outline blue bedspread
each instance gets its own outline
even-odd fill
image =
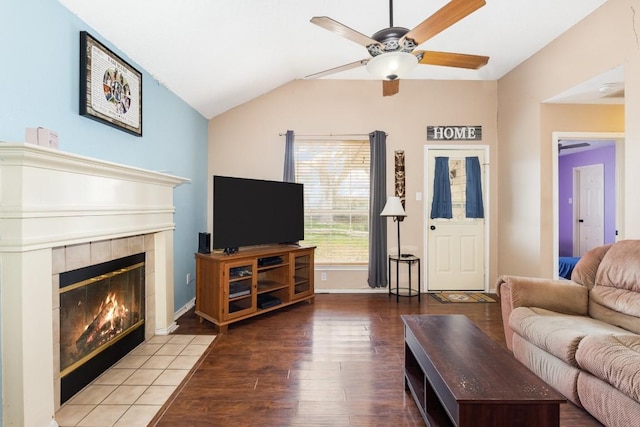
[[[573,270],[578,261],[579,261],[580,257],[559,257],[559,276],[566,279],[570,279]]]

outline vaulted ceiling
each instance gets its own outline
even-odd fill
[[[107,2],[95,0],[58,0],[93,29],[92,35],[115,46],[205,117],[211,118],[291,81],[325,70],[370,57],[364,47],[310,23],[313,16],[328,16],[367,36],[389,26],[389,1],[381,0],[113,0]],[[419,64],[406,78],[441,80],[497,80],[603,4],[607,0],[487,0],[487,4],[420,45],[422,49],[490,56],[488,64],[478,70],[471,70]],[[445,0],[396,0],[393,5],[393,25],[411,29],[449,2]],[[325,77],[335,79],[373,79],[362,66]]]

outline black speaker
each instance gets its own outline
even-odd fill
[[[210,250],[211,240],[211,234],[206,232],[201,232],[199,233],[198,244],[198,253],[200,253],[207,254],[211,252]]]

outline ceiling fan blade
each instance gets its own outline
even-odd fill
[[[383,87],[383,96],[391,96],[397,94],[399,91],[399,84],[400,80],[398,79],[394,79],[396,80],[384,80],[382,81]]]
[[[313,17],[310,22],[332,32],[363,46],[367,47],[373,44],[379,44],[379,42],[357,31],[352,29],[337,21],[325,16],[320,16],[318,17]]]
[[[428,18],[414,28],[405,35],[402,39],[413,39],[418,46],[462,19],[486,4],[485,0],[452,0]]]
[[[489,57],[476,55],[463,54],[446,52],[428,51],[414,51],[413,54],[419,57],[423,57],[419,60],[419,64],[444,66],[471,69],[479,69],[488,63]]]
[[[369,59],[364,59],[357,61],[340,66],[325,70],[320,72],[305,76],[305,79],[309,79],[320,78],[329,75],[344,71],[368,64]]]
[[[588,143],[576,143],[574,144],[570,144],[566,145],[558,144],[558,150],[569,149],[576,148],[580,148],[590,146],[590,144]]]

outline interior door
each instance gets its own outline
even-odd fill
[[[604,244],[604,168],[603,164],[596,164],[592,165],[577,167],[574,171],[574,177],[576,185],[574,199],[577,198],[578,203],[576,204],[577,210],[576,214],[577,239],[574,240],[578,247],[577,256],[581,256],[591,249]]]
[[[427,246],[425,253],[427,257],[426,287],[428,291],[463,290],[485,291],[486,250],[485,246],[486,234],[485,220],[488,206],[486,194],[486,148],[439,149],[426,147],[426,176],[425,231]],[[431,218],[431,208],[433,201],[433,193],[435,162],[435,157],[448,157],[452,207],[452,219]],[[466,156],[477,156],[480,164],[482,189],[485,212],[485,218],[466,218],[466,175],[465,160]]]

